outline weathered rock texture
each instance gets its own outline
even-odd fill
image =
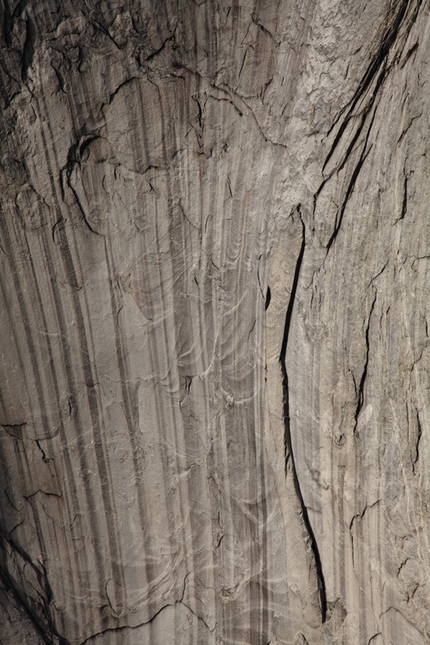
[[[265,644],[423,645],[430,640],[430,507],[429,308],[430,234],[429,204],[430,34],[429,5],[426,0],[178,1],[3,0],[1,154],[0,287],[1,350],[0,449],[0,641],[6,645],[56,643],[75,645]]]

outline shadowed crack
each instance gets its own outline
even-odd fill
[[[134,76],[130,77],[132,78],[127,79],[120,84],[110,95],[109,98],[108,103],[110,106],[118,94],[122,89],[125,86],[136,80],[139,81],[138,77]]]
[[[0,427],[4,429],[8,435],[17,439],[22,440],[23,438],[23,432],[26,425],[26,421],[22,423],[16,424],[0,424]]]
[[[422,436],[422,429],[421,422],[418,410],[416,412],[417,432],[417,436],[415,446],[415,453],[412,465],[413,473],[416,474],[416,465],[419,460],[420,456],[420,444]]]
[[[48,581],[44,565],[37,566],[30,557],[13,539],[10,535],[0,528],[0,580],[4,586],[5,590],[11,594],[15,600],[23,609],[46,645],[70,645],[69,641],[58,633],[51,615],[50,604],[52,600],[52,591]],[[10,572],[7,563],[7,556],[6,545],[24,562],[24,566],[29,565],[34,572],[43,594],[36,590],[41,602],[36,601],[30,597]]]
[[[342,170],[356,147],[360,145],[360,136],[364,134],[364,144],[359,160],[354,169],[342,204],[338,210],[334,229],[326,247],[328,252],[336,238],[340,228],[348,201],[354,189],[357,178],[366,159],[372,147],[367,145],[378,105],[377,100],[379,92],[395,63],[402,54],[398,51],[395,60],[390,62],[389,55],[398,40],[402,25],[407,22],[409,29],[416,19],[423,0],[402,0],[398,5],[398,9],[385,31],[382,37],[378,48],[367,68],[351,100],[340,110],[327,134],[327,137],[338,126],[333,142],[322,167],[323,173],[339,146],[343,138],[351,137],[346,149],[328,172],[328,176],[324,179],[314,197],[314,209],[319,195],[327,182],[335,174]],[[399,219],[403,219],[407,211],[407,178],[405,177],[403,196],[402,212]],[[411,56],[418,46],[417,42],[409,51]],[[370,123],[365,131],[369,115],[371,115]],[[352,123],[352,132],[350,127]]]
[[[360,171],[370,151],[372,146],[367,151],[365,146],[360,156],[360,158],[352,174],[344,199],[336,217],[335,227],[326,247],[328,253],[340,229],[348,201],[354,189]]]
[[[353,566],[355,574],[357,575],[356,569],[355,556],[354,527],[356,522],[364,518],[368,510],[373,508],[383,501],[379,499],[371,504],[366,504],[362,511],[358,513],[353,516],[350,522],[349,529],[350,538],[351,542],[351,550]]]
[[[322,623],[326,622],[327,606],[325,581],[323,573],[321,559],[318,547],[312,527],[309,519],[308,510],[304,502],[296,467],[295,462],[292,441],[290,423],[289,396],[289,387],[288,374],[286,364],[286,355],[293,310],[306,242],[305,225],[301,215],[301,207],[299,203],[297,210],[302,226],[302,241],[300,251],[297,260],[291,292],[285,320],[284,333],[280,356],[279,357],[283,378],[284,410],[284,415],[285,431],[284,436],[285,458],[285,470],[287,475],[289,466],[293,477],[295,490],[301,506],[303,520],[309,535],[318,581]]]
[[[158,49],[154,51],[145,58],[142,62],[143,65],[143,63],[147,63],[150,61],[162,52],[166,47],[169,42],[175,42],[175,35],[173,32],[173,34],[166,38]]]
[[[357,396],[358,399],[354,417],[355,420],[353,432],[354,437],[358,438],[358,433],[357,429],[359,416],[363,407],[364,399],[364,387],[367,375],[369,359],[369,352],[370,348],[369,341],[369,334],[371,317],[374,310],[377,297],[377,292],[375,288],[374,297],[370,309],[367,321],[365,333],[366,351],[365,361],[359,385]]]
[[[109,632],[120,632],[130,630],[136,630],[151,623],[166,609],[170,607],[174,607],[179,604],[183,605],[186,609],[205,625],[208,630],[211,631],[209,626],[204,619],[189,607],[183,600],[185,593],[185,586],[186,578],[184,581],[184,589],[182,593],[182,598],[174,602],[167,603],[157,610],[151,618],[136,625],[131,626],[129,625],[125,625],[117,627],[110,627],[101,631],[91,635],[78,645],[85,645],[97,637]]]
[[[29,15],[26,21],[26,37],[23,50],[22,56],[22,60],[21,77],[24,82],[27,80],[28,70],[31,65],[34,55],[35,44],[36,38],[36,29],[33,21]]]
[[[83,154],[90,144],[94,141],[101,138],[98,134],[88,134],[83,137],[76,143],[71,146],[68,153],[68,159],[66,165],[60,170],[60,182],[63,202],[65,199],[65,186],[67,186],[71,192],[75,200],[75,202],[81,214],[83,223],[85,224],[90,231],[96,235],[102,236],[102,234],[95,230],[91,224],[89,218],[81,201],[78,193],[72,184],[72,173],[76,166],[80,167]]]
[[[423,0],[402,0],[398,5],[397,12],[385,31],[380,42],[378,49],[372,58],[352,98],[342,109],[337,116],[327,135],[329,135],[336,126],[343,114],[345,113],[323,167],[324,170],[338,146],[342,137],[361,102],[374,85],[370,97],[362,110],[358,126],[348,149],[340,165],[344,164],[360,134],[366,119],[376,99],[377,95],[391,68],[388,62],[388,57],[398,37],[402,25],[406,19],[409,7],[413,7],[409,19],[409,26],[414,23]]]
[[[373,112],[372,118],[369,124],[361,153],[358,161],[353,171],[342,203],[337,212],[335,224],[333,232],[326,246],[327,252],[328,253],[339,232],[348,202],[353,192],[359,175],[363,165],[372,148],[373,144],[368,147],[369,138],[375,118],[376,108]],[[361,127],[354,137],[348,149],[341,165],[337,170],[338,172],[344,166],[352,151],[361,130]],[[324,180],[314,197],[314,206],[315,208],[317,198],[325,184],[327,180]]]
[[[402,209],[401,214],[399,218],[400,220],[404,218],[407,212],[408,203],[408,180],[406,174],[404,176],[403,196]]]

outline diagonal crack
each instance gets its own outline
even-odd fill
[[[12,537],[0,528],[0,580],[3,584],[6,591],[10,593],[18,604],[25,612],[46,645],[70,645],[69,641],[58,633],[54,623],[49,606],[52,599],[52,592],[47,577],[45,567],[40,568],[34,564],[30,557],[12,538]],[[35,602],[31,599],[19,583],[11,574],[8,568],[5,542],[18,555],[24,560],[25,564],[30,566],[35,573],[39,584],[44,593],[44,597],[37,591],[42,603]]]
[[[342,204],[337,214],[334,230],[326,246],[327,252],[328,253],[340,229],[347,204],[353,192],[358,176],[365,161],[372,148],[371,145],[367,151],[365,145],[353,172]]]
[[[324,164],[324,169],[333,155],[350,121],[354,117],[354,113],[360,102],[373,87],[369,100],[363,110],[357,131],[354,136],[354,140],[356,140],[375,101],[379,90],[383,84],[390,69],[388,62],[389,55],[398,37],[402,25],[406,19],[409,7],[413,7],[409,20],[410,26],[415,21],[423,0],[402,0],[398,5],[398,10],[393,19],[386,29],[381,39],[378,50],[372,58],[352,98],[342,109],[337,116],[327,135],[329,135],[336,126],[342,116],[346,111]]]

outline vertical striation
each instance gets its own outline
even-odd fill
[[[423,644],[429,641],[429,389],[428,277],[430,252],[427,206],[428,162],[429,5],[424,0],[237,2],[43,0],[36,2],[0,2],[1,41],[0,190],[0,641],[13,645],[216,644],[236,645]]]

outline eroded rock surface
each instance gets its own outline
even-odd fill
[[[8,645],[220,644],[281,645],[423,645],[430,640],[429,482],[429,269],[428,164],[430,27],[428,2],[417,0],[315,0],[272,2],[113,1],[3,1],[1,66],[0,373],[0,640]]]

